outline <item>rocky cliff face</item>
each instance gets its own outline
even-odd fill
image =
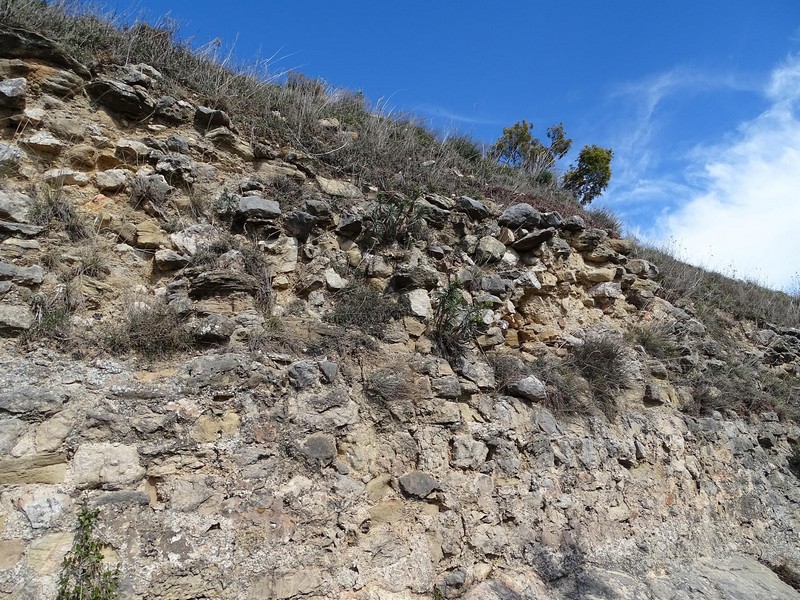
[[[633,244],[571,217],[525,205],[497,206],[492,199],[425,194],[412,198],[333,177],[310,156],[237,131],[236,115],[160,94],[162,75],[148,64],[84,68],[43,37],[1,26],[0,108],[3,112],[0,200],[0,364],[0,597],[53,598],[62,560],[72,545],[76,511],[82,503],[98,508],[108,561],[121,567],[121,597],[162,599],[417,598],[795,598],[800,564],[800,487],[790,461],[800,428],[762,397],[727,398],[731,364],[747,364],[755,381],[792,377],[797,363],[797,330],[731,320],[724,339],[713,337],[691,307],[662,298],[656,265],[635,256]],[[335,136],[353,136],[330,119],[321,125]]]

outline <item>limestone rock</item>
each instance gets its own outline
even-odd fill
[[[344,181],[328,179],[317,175],[316,180],[320,187],[323,193],[333,196],[351,199],[358,199],[363,197],[362,193],[356,186],[351,183]]]
[[[405,294],[410,314],[415,317],[425,320],[432,314],[432,308],[430,298],[427,291],[423,289],[415,289]]]
[[[23,331],[29,330],[34,324],[34,318],[28,306],[24,305],[0,304],[0,334],[17,334]]]
[[[547,397],[546,386],[536,377],[531,375],[508,385],[507,390],[511,395],[532,401],[544,401]]]
[[[485,264],[501,261],[500,260],[505,253],[506,249],[504,244],[492,236],[485,236],[479,239],[475,255],[477,262]]]
[[[138,482],[145,475],[145,469],[140,465],[138,452],[135,446],[107,443],[86,443],[79,446],[70,464],[71,477],[75,485],[80,488],[88,488],[119,489],[124,486]]]
[[[29,149],[32,151],[48,155],[58,155],[67,145],[54,136],[49,131],[43,130],[37,132],[30,136],[21,140],[20,145]]]
[[[89,176],[85,173],[67,168],[58,168],[45,171],[42,175],[43,180],[52,185],[76,185],[83,186],[89,183]]]
[[[66,469],[66,455],[61,453],[47,453],[26,457],[0,460],[0,485],[41,484],[59,484],[64,481]]]
[[[95,183],[99,190],[105,192],[117,192],[122,190],[132,178],[131,172],[125,169],[111,169],[95,173]]]

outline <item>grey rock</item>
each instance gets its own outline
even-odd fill
[[[168,184],[163,175],[159,174],[141,172],[136,175],[131,184],[131,196],[130,201],[135,208],[141,208],[150,213],[166,204],[168,198],[175,188]]]
[[[107,77],[102,76],[92,80],[86,87],[87,92],[94,101],[116,112],[139,119],[151,116],[155,107],[155,102],[143,88],[139,86],[135,87]]]
[[[217,228],[209,224],[197,224],[170,235],[170,239],[175,248],[184,254],[192,256],[198,251],[217,241],[220,237],[221,233]]]
[[[578,215],[573,215],[566,218],[562,225],[562,229],[569,231],[581,231],[586,229],[586,224],[583,218]]]
[[[319,362],[319,367],[326,382],[331,383],[335,380],[339,370],[339,367],[337,363],[327,360],[323,360]]]
[[[281,216],[280,204],[276,201],[252,196],[239,196],[235,212],[237,218],[243,220],[271,220]]]
[[[248,359],[242,355],[231,353],[215,355],[206,355],[195,358],[185,364],[180,376],[193,386],[200,387],[229,385],[237,382],[243,377],[246,371],[245,367],[248,363]]]
[[[431,386],[436,396],[448,399],[458,399],[461,395],[461,385],[457,377],[453,376],[442,377],[431,379]]]
[[[27,91],[27,80],[22,77],[9,79],[0,80],[0,108],[16,110],[22,110],[25,106]]]
[[[189,287],[189,297],[195,298],[224,295],[239,291],[254,293],[258,288],[259,283],[256,278],[250,275],[225,269],[218,269],[202,272],[192,278]]]
[[[170,96],[164,96],[157,101],[154,108],[154,115],[159,118],[170,123],[177,124],[186,123],[192,120],[195,113],[195,107],[191,104],[183,100],[178,100]]]
[[[155,166],[155,171],[163,176],[170,185],[189,185],[195,181],[193,162],[190,157],[182,154],[174,154],[165,156],[159,159]]]
[[[415,289],[404,294],[404,297],[407,302],[409,313],[413,316],[422,319],[427,319],[432,313],[432,308],[430,298],[427,291],[423,289]]]
[[[69,500],[68,496],[60,494],[45,494],[43,495],[26,495],[21,498],[19,502],[19,508],[25,515],[33,529],[41,529],[50,527],[55,523]]]
[[[284,216],[283,224],[286,231],[303,243],[307,240],[311,232],[317,224],[317,218],[306,212],[295,210],[288,213]]]
[[[194,116],[194,123],[196,127],[203,131],[209,131],[221,127],[231,128],[231,121],[229,115],[223,111],[203,106],[197,106]]]
[[[86,67],[67,54],[57,43],[39,34],[34,32],[0,23],[0,56],[11,58],[21,58],[26,59],[37,58],[59,66],[68,68],[84,78],[88,78],[91,74]]]
[[[536,377],[531,375],[508,385],[507,390],[511,395],[531,401],[544,401],[547,397],[546,386]]]
[[[531,232],[512,243],[512,247],[519,252],[529,251],[538,247],[542,244],[552,239],[555,235],[556,231],[553,227],[540,230],[535,230]]]
[[[0,333],[13,335],[28,330],[33,326],[34,318],[28,306],[22,305],[0,304]]]
[[[590,297],[610,300],[622,298],[624,297],[620,283],[612,282],[604,282],[596,285],[587,292]]]
[[[183,136],[176,134],[171,134],[165,141],[168,150],[181,154],[188,155],[190,154],[190,149],[188,141]]]
[[[653,279],[657,277],[659,273],[658,267],[652,263],[643,259],[630,259],[626,262],[625,267],[626,271],[634,274],[639,277],[647,279]]]
[[[21,415],[22,419],[39,419],[56,413],[60,411],[68,397],[67,393],[63,390],[57,389],[45,389],[29,385],[19,387],[0,394],[0,411]]]
[[[451,465],[459,468],[479,470],[485,461],[488,454],[488,447],[483,442],[476,440],[470,435],[458,435],[453,438],[452,443],[452,452]]]
[[[156,251],[154,257],[154,265],[161,271],[170,271],[180,269],[185,267],[189,264],[190,258],[184,255],[178,253],[172,250],[162,249]]]
[[[10,280],[17,284],[26,286],[39,285],[44,281],[44,269],[37,265],[30,267],[20,267],[6,263],[0,263],[0,280]]]
[[[399,478],[398,482],[401,490],[405,495],[421,499],[427,496],[436,489],[439,489],[439,483],[430,475],[421,471],[416,470],[405,474]]]
[[[363,219],[359,216],[351,214],[346,214],[342,217],[340,225],[336,228],[336,232],[340,235],[346,238],[354,238],[360,234],[363,229]]]
[[[28,213],[32,204],[32,200],[28,195],[12,190],[0,190],[0,218],[20,223],[28,223]]]
[[[17,165],[20,161],[22,157],[22,151],[17,146],[0,142],[0,166],[8,167]]]
[[[519,203],[508,208],[503,212],[498,220],[498,224],[513,230],[528,229],[528,230],[539,227],[543,222],[543,215],[531,205],[523,203]]]
[[[455,209],[456,211],[465,213],[469,217],[474,220],[481,220],[491,216],[491,210],[483,203],[467,196],[461,196],[456,200]]]
[[[480,283],[481,289],[486,292],[500,296],[504,295],[512,289],[514,285],[512,281],[501,277],[497,275],[489,275],[481,278]]]
[[[40,234],[44,229],[44,227],[27,224],[4,221],[0,221],[0,232],[27,237],[34,237]]]
[[[310,360],[303,360],[290,365],[288,372],[289,380],[292,386],[298,389],[303,389],[312,385],[318,381],[319,377],[319,368],[317,362]]]
[[[592,251],[608,238],[608,233],[601,229],[595,228],[591,228],[583,231],[577,235],[570,238],[571,245],[578,251],[583,252]]]
[[[562,227],[564,223],[564,218],[556,211],[550,212],[542,213],[542,226],[546,228],[552,227],[557,229]]]
[[[324,433],[318,433],[308,436],[304,441],[302,447],[302,452],[307,458],[325,465],[330,463],[337,455],[337,449],[336,438],[332,435]]]

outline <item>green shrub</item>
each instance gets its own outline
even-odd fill
[[[367,216],[362,238],[366,245],[370,248],[389,246],[396,243],[402,246],[409,246],[415,241],[423,239],[427,230],[427,225],[424,219],[425,211],[421,205],[400,195],[383,195],[378,201]]]
[[[488,307],[483,304],[470,303],[465,297],[461,281],[456,277],[440,292],[432,321],[432,337],[437,350],[442,356],[450,358],[462,355],[470,344],[485,327],[481,319],[481,312]]]
[[[387,324],[393,319],[400,317],[402,313],[401,305],[391,300],[373,288],[360,281],[353,281],[344,288],[334,293],[332,297],[334,307],[324,317],[327,322],[344,327],[355,327],[380,339],[385,333]]]
[[[582,206],[589,204],[605,190],[610,183],[611,175],[611,163],[613,155],[613,149],[592,145],[582,148],[576,165],[572,166],[563,177],[563,187],[574,194]]]
[[[117,597],[119,585],[119,565],[114,569],[107,568],[103,562],[102,543],[94,533],[99,514],[98,510],[83,506],[78,511],[78,523],[72,549],[64,558],[59,578],[57,600],[112,600]]]

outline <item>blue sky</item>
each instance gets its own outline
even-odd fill
[[[368,98],[396,111],[411,111],[442,132],[459,131],[491,144],[509,124],[525,118],[542,138],[548,126],[562,121],[577,150],[587,143],[615,148],[613,183],[597,205],[613,209],[635,235],[666,246],[696,264],[758,279],[776,287],[793,287],[800,265],[800,155],[800,0],[752,0],[648,2],[644,0],[534,0],[499,3],[482,1],[393,3],[317,0],[285,2],[122,0],[107,5],[126,17],[142,16],[152,21],[168,13],[181,24],[181,35],[201,44],[217,38],[241,61],[270,57],[273,74],[294,69],[338,87],[362,90]],[[567,167],[575,151],[561,165]]]

